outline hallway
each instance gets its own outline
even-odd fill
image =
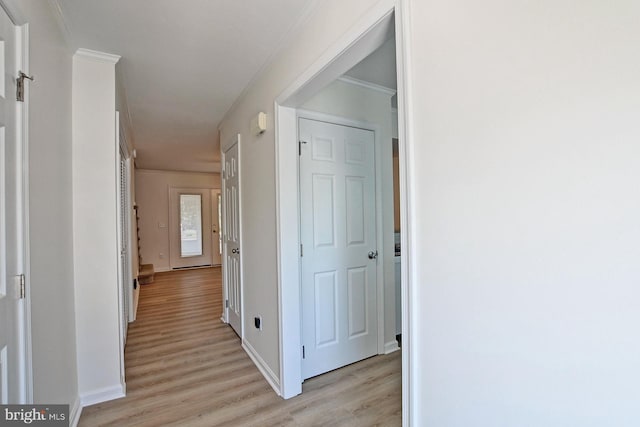
[[[242,349],[238,338],[230,327],[220,322],[222,307],[220,268],[158,273],[153,284],[142,286],[137,321],[130,324],[125,355],[127,394],[125,398],[84,408],[80,422],[80,426],[240,426],[310,426],[314,425],[357,426],[393,426],[401,424],[401,352],[372,358],[306,381],[303,386],[303,394],[286,401],[277,396]]]

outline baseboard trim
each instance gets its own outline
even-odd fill
[[[400,347],[398,346],[398,342],[395,340],[385,343],[384,348],[384,354],[389,354],[396,351],[400,350]]]
[[[82,410],[81,402],[79,397],[76,397],[76,398],[70,407],[69,422],[69,426],[72,427],[77,427],[78,424],[81,416]]]
[[[84,407],[120,398],[125,397],[126,393],[126,389],[125,384],[120,384],[111,387],[107,387],[83,394],[80,397],[80,403],[82,407]]]
[[[259,354],[255,350],[250,343],[243,339],[242,347],[249,356],[258,369],[262,374],[266,380],[276,393],[279,396],[281,396],[280,385],[279,379],[273,372]]]
[[[173,271],[174,270],[170,267],[166,267],[156,268],[154,266],[154,273],[165,272]]]

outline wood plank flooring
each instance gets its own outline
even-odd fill
[[[101,426],[204,426],[401,426],[401,352],[375,357],[305,381],[302,394],[286,401],[277,396],[241,348],[239,339],[229,326],[220,322],[222,308],[220,268],[158,273],[153,284],[142,286],[137,321],[130,325],[125,355],[127,394],[124,398],[84,408],[79,425],[88,427]]]

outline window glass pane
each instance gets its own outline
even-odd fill
[[[181,236],[181,257],[201,256],[203,253],[202,230],[202,204],[201,195],[180,194],[180,214]]]

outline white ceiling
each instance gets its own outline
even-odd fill
[[[212,172],[219,171],[219,145],[217,128],[224,115],[245,88],[285,41],[289,32],[316,0],[100,0],[56,0],[73,48],[84,48],[116,54],[122,57],[118,66],[118,74],[125,89],[138,156],[136,162],[139,168]]]

